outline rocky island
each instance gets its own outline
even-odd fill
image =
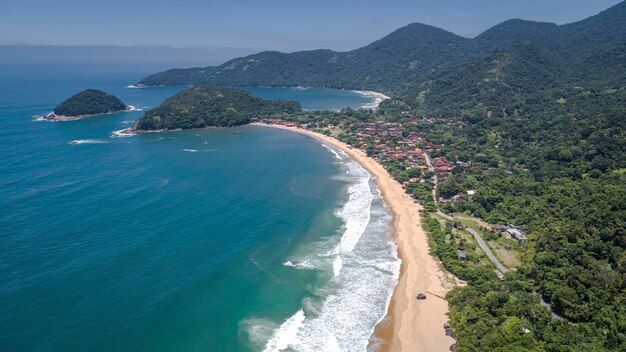
[[[48,120],[57,121],[66,121],[75,120],[98,115],[120,112],[134,109],[134,107],[125,104],[118,98],[113,95],[97,89],[87,89],[76,94],[54,108],[54,112],[43,117]]]
[[[231,127],[243,125],[252,122],[254,118],[260,118],[284,116],[302,111],[300,104],[294,101],[280,101],[268,100],[257,97],[243,89],[219,87],[204,85],[200,85],[182,91],[168,99],[159,106],[146,112],[133,129],[125,132],[140,132],[211,127]]]

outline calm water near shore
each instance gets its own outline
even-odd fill
[[[62,123],[39,121],[34,116],[50,112],[56,104],[84,88],[99,88],[116,95],[128,104],[144,108],[154,107],[183,87],[132,89],[125,87],[155,70],[135,67],[41,67],[0,67],[0,159],[0,248],[0,340],[5,351],[264,351],[278,351],[290,346],[297,351],[363,351],[376,322],[385,314],[385,306],[395,282],[398,264],[389,232],[390,215],[368,174],[344,155],[308,137],[287,131],[250,126],[233,129],[210,129],[110,138],[111,132],[129,127],[143,114],[140,110]],[[325,89],[249,88],[254,94],[271,99],[297,99],[307,109],[334,109],[364,106],[372,99],[359,93]]]

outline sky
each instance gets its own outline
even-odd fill
[[[160,45],[180,47],[223,47],[291,51],[322,48],[344,51],[364,46],[409,23],[420,22],[436,26],[466,37],[474,37],[490,27],[508,19],[515,18],[564,24],[584,19],[620,2],[619,0],[336,0],[185,0],[171,1],[149,0],[0,0],[0,44],[91,45]]]

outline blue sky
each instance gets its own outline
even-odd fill
[[[492,26],[505,20],[515,18],[560,23],[568,23],[588,17],[620,2],[616,0],[394,0],[387,1],[325,0],[243,0],[205,1],[111,0],[102,1],[80,0],[0,0],[0,44],[101,45],[164,45],[181,47],[196,46],[241,47],[289,51],[319,48],[347,50],[365,45],[404,25],[415,22],[430,24],[467,37],[473,37]]]

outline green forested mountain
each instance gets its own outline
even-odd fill
[[[474,39],[483,50],[496,51],[522,44],[535,43],[541,43],[542,46],[548,48],[555,48],[561,45],[560,36],[560,28],[557,24],[529,21],[518,19],[513,19],[501,23],[489,29],[478,36]]]
[[[397,30],[384,38],[364,47],[348,52],[337,52],[329,50],[317,50],[292,53],[266,52],[232,60],[218,67],[196,68],[185,70],[171,70],[150,76],[142,80],[139,84],[150,85],[163,85],[207,83],[223,85],[314,86],[324,87],[379,90],[385,92],[398,92],[406,85],[421,78],[433,68],[446,64],[454,64],[467,61],[480,56],[480,51],[476,49],[471,40],[456,35],[441,29],[421,24],[412,24]]]
[[[498,52],[481,60],[450,68],[436,70],[429,78],[419,85],[407,89],[401,93],[400,99],[421,113],[439,116],[454,116],[471,111],[486,114],[489,110],[500,115],[502,109],[512,112],[536,100],[544,103],[545,91],[555,87],[555,82],[562,73],[561,61],[546,50],[532,45],[517,45],[509,50]]]
[[[146,112],[138,122],[136,128],[140,130],[181,129],[198,128],[211,126],[224,127],[236,126],[250,123],[252,118],[259,117],[266,117],[284,113],[293,113],[301,111],[300,103],[291,101],[272,101],[259,98],[242,89],[227,88],[199,85],[178,93],[164,102],[159,106]]]
[[[626,1],[588,19],[571,24],[559,26],[553,24],[516,20],[505,21],[473,39],[483,52],[492,52],[479,59],[452,67],[440,67],[423,80],[418,82],[397,95],[402,101],[421,112],[441,116],[452,116],[474,111],[483,113],[489,111],[499,115],[505,108],[509,114],[531,110],[543,110],[557,100],[564,90],[576,89],[596,93],[618,89],[626,87]]]
[[[626,40],[626,1],[599,14],[573,24],[559,25],[519,20],[510,20],[495,26],[473,39],[467,39],[437,28],[421,24],[408,25],[367,46],[347,52],[336,52],[329,50],[317,50],[292,53],[266,52],[232,60],[218,67],[168,70],[145,78],[140,83],[146,85],[177,85],[206,83],[235,86],[249,85],[294,86],[298,85],[341,88],[377,90],[389,94],[421,112],[432,114],[458,115],[471,109],[500,113],[503,108],[513,113],[519,103],[543,102],[541,96],[554,94],[555,90],[579,87],[596,91],[626,87],[625,53]],[[387,101],[387,106],[396,106],[399,102]]]
[[[128,106],[115,96],[100,90],[94,89],[88,89],[76,94],[54,108],[54,114],[71,117],[86,115],[92,115],[101,114],[125,110]]]

